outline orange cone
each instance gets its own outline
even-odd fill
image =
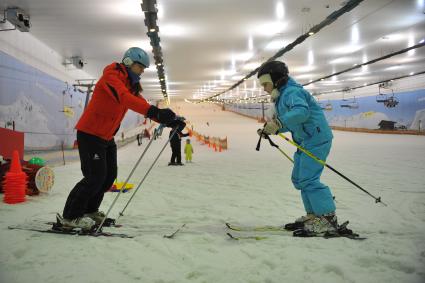
[[[22,169],[21,167],[19,155],[18,151],[15,150],[13,153],[11,164],[9,171],[9,173],[16,173],[14,174],[22,173]]]
[[[5,174],[4,189],[4,196],[3,200],[5,203],[12,204],[23,202],[26,200],[27,178],[26,174],[22,170],[18,151],[14,150],[12,160],[9,172]]]

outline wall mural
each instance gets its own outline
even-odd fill
[[[63,142],[66,147],[71,147],[76,139],[76,132],[74,127],[83,111],[86,94],[74,89],[71,85],[66,82],[61,81],[0,51],[0,126],[11,129],[14,124],[15,130],[25,132],[25,150],[39,150],[56,149],[61,148]],[[136,113],[130,113],[123,122],[122,129],[135,126],[138,122]]]
[[[393,93],[391,89],[381,89],[376,96],[342,98],[338,100],[327,100],[319,99],[318,102],[324,111],[328,122],[333,126],[374,129],[379,129],[385,127],[391,127],[397,129],[404,129],[425,131],[425,89],[406,92]],[[258,103],[242,103],[238,104],[226,104],[225,108],[242,114],[254,117],[262,117],[262,106]],[[264,104],[265,116],[270,118],[273,110],[272,104]]]
[[[325,111],[325,115],[332,126],[349,127],[359,128],[376,129],[382,128],[384,121],[389,124],[393,124],[394,128],[399,129],[424,130],[425,122],[425,89],[413,91],[394,93],[391,90],[381,91],[375,96],[371,96],[358,98],[353,97],[346,99],[325,101],[319,99],[319,103]]]

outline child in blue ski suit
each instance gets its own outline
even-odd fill
[[[326,160],[331,148],[333,135],[321,108],[315,100],[303,87],[288,76],[288,70],[284,62],[272,61],[264,64],[259,68],[258,78],[265,91],[271,94],[271,98],[275,105],[276,115],[257,132],[269,135],[286,132],[290,132],[294,141],[302,147],[309,151],[322,160]],[[307,215],[300,217],[292,224],[299,228],[318,234],[337,230],[337,220],[335,214],[336,207],[329,187],[320,182],[320,177],[324,167],[298,149],[294,156],[294,166],[292,174],[292,182],[296,189],[300,190],[302,199]]]

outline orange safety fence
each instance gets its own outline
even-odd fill
[[[228,142],[227,137],[226,137],[222,139],[218,137],[214,137],[203,135],[195,131],[193,131],[189,130],[190,135],[195,137],[197,141],[201,143],[201,144],[208,145],[208,147],[213,149],[215,151],[220,152],[228,149]]]

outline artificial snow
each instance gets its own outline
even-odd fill
[[[54,168],[56,182],[51,193],[29,198],[26,203],[15,205],[0,204],[0,282],[157,282],[374,282],[425,282],[425,136],[367,134],[334,131],[335,138],[328,163],[377,196],[389,206],[377,205],[373,199],[326,168],[321,180],[330,186],[335,196],[339,221],[350,220],[349,227],[368,240],[354,241],[349,239],[295,238],[290,236],[256,232],[251,234],[269,236],[266,240],[233,241],[226,236],[225,222],[243,225],[282,225],[304,214],[299,194],[293,187],[290,180],[292,164],[277,150],[263,140],[260,152],[255,151],[258,138],[256,131],[262,125],[253,120],[210,105],[181,104],[171,105],[192,123],[195,131],[209,136],[228,137],[229,150],[216,152],[192,138],[194,149],[193,162],[182,166],[167,166],[171,153],[169,144],[164,152],[118,223],[123,224],[122,228],[107,228],[103,230],[134,235],[134,239],[58,235],[7,229],[9,225],[21,224],[32,220],[53,221],[57,212],[61,212],[69,192],[81,177],[79,162]],[[119,181],[124,181],[147,143],[139,147],[136,141],[118,150]],[[154,142],[131,181],[136,187],[168,138],[168,129]],[[124,193],[109,216],[116,218],[132,194]],[[273,138],[285,152],[293,153],[294,148],[281,138]],[[106,193],[101,209],[106,211],[117,193]],[[172,239],[163,238],[185,223],[185,227]]]

